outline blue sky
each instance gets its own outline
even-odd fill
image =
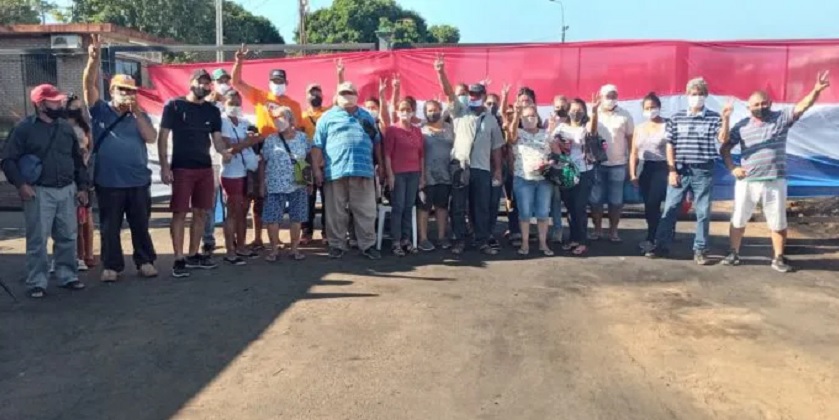
[[[566,24],[570,26],[566,36],[568,42],[577,41],[619,39],[671,39],[704,40],[814,38],[839,38],[839,1],[833,0],[601,0],[563,0]],[[461,42],[476,43],[491,42],[558,42],[560,38],[561,7],[547,0],[396,0],[403,7],[414,10],[424,17],[429,24],[451,24],[461,30]],[[255,14],[267,16],[278,28],[288,43],[293,42],[293,31],[297,24],[296,0],[235,0]],[[329,6],[332,0],[310,0],[311,11]]]

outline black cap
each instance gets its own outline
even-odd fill
[[[212,81],[213,80],[209,73],[204,69],[199,69],[195,70],[192,76],[191,80],[197,80],[205,76],[208,80]]]
[[[469,86],[468,91],[469,93],[474,94],[482,95],[486,94],[486,89],[484,85],[480,84],[473,84]]]
[[[286,74],[285,70],[279,69],[275,69],[270,71],[269,80],[271,80],[279,78],[286,79]]]

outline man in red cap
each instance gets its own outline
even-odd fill
[[[64,120],[66,96],[54,86],[46,84],[35,87],[29,96],[37,114],[27,118],[16,125],[7,140],[0,159],[2,168],[7,178],[18,190],[23,203],[26,227],[26,243],[27,283],[30,298],[44,298],[48,282],[47,242],[51,234],[54,244],[55,274],[63,287],[72,290],[81,290],[86,286],[78,279],[77,248],[77,205],[87,203],[89,183],[86,169],[75,132],[68,122]]]

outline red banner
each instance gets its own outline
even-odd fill
[[[713,94],[745,98],[756,89],[768,90],[775,102],[796,102],[812,88],[818,71],[832,70],[839,75],[839,40],[809,40],[803,41],[708,42],[640,41],[605,42],[426,49],[324,55],[309,57],[247,61],[243,68],[243,78],[254,86],[267,88],[269,71],[278,67],[288,72],[289,96],[303,103],[305,86],[311,83],[322,84],[327,99],[333,95],[337,80],[335,60],[340,57],[345,63],[346,79],[356,84],[363,98],[376,94],[379,78],[401,74],[403,95],[412,95],[421,100],[441,95],[433,65],[437,52],[445,55],[447,72],[452,82],[474,83],[487,78],[491,80],[490,91],[498,91],[504,82],[515,87],[528,86],[535,90],[539,104],[548,104],[557,93],[589,100],[602,84],[611,83],[618,86],[622,100],[637,99],[652,91],[662,95],[682,94],[689,79],[699,76],[705,77]],[[205,63],[201,64],[151,66],[148,71],[155,89],[143,91],[148,110],[156,115],[165,100],[187,93],[191,73],[198,68],[214,69],[220,67],[230,70],[232,63]],[[821,103],[839,103],[839,89],[829,89],[822,97]]]

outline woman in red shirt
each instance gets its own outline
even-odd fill
[[[392,249],[395,256],[403,256],[407,253],[412,253],[416,252],[412,244],[412,211],[419,189],[424,186],[424,167],[423,138],[421,129],[411,124],[416,110],[410,101],[403,100],[398,103],[397,112],[398,120],[386,129],[384,138],[385,156],[384,155],[388,184],[391,190],[391,204],[392,208],[390,230],[393,243]]]

